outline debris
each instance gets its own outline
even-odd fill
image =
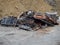
[[[10,26],[16,26],[17,20],[17,18],[13,16],[7,16],[9,17],[4,17],[1,21],[1,25]]]
[[[46,15],[49,19],[54,25],[58,25],[57,19],[58,21],[59,17],[59,15],[58,17],[57,12],[52,12],[54,13],[50,12],[46,12]]]
[[[23,28],[28,30],[33,30],[31,28],[35,27],[33,15],[35,14],[34,11],[30,10],[28,11],[27,11],[22,14],[21,13],[21,17],[20,15],[18,20],[19,26],[19,28],[22,28],[23,27]],[[27,27],[24,27],[25,25]],[[21,26],[22,24],[23,26]],[[31,29],[29,29],[29,28],[30,28]]]
[[[57,23],[58,17],[56,12],[50,13],[50,12],[46,12],[44,15],[42,13],[39,12],[38,13],[33,11],[28,11],[23,13],[19,18],[18,20],[19,20],[19,23],[21,23],[19,24],[20,26],[19,26],[19,28],[29,29],[30,28],[34,30],[35,27],[41,27],[39,28],[40,29],[40,28],[46,28],[47,26],[53,26],[59,24]],[[22,27],[21,25],[23,25]],[[22,24],[20,25],[20,24]],[[26,26],[26,27],[25,27]]]
[[[50,21],[46,19],[48,18],[44,15],[40,15],[36,14],[34,15],[35,21],[36,22],[41,24],[41,27],[43,25],[47,25],[45,24],[53,26],[53,24],[49,22]]]
[[[32,29],[32,28],[26,25],[21,25],[20,24],[19,29],[28,30],[26,31],[31,31]]]
[[[13,16],[4,17],[1,21],[1,25],[10,26],[18,26],[20,28],[18,29],[23,29],[28,31],[35,30],[39,30],[41,28],[45,28],[49,26],[59,25],[58,24],[58,22],[57,22],[59,15],[58,17],[57,12],[47,12],[43,14],[39,12],[31,11],[33,10],[29,10],[27,11],[22,13],[18,18]]]
[[[44,15],[34,15],[34,18],[38,20],[35,21],[39,20],[39,22],[43,22],[45,24],[53,26],[54,25],[58,25],[57,20],[58,20],[58,16],[55,16],[58,14],[52,13],[47,13]]]

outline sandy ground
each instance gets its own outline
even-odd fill
[[[49,27],[45,29],[41,29],[37,31],[28,31],[22,30],[17,27],[6,27],[0,26],[0,45],[60,45],[60,26],[58,25],[59,26]]]

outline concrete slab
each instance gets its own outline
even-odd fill
[[[19,27],[4,27],[0,26],[0,45],[59,45],[60,43],[60,34],[59,36],[60,32],[60,26],[50,27],[49,27],[45,29],[41,29],[37,31],[27,31],[19,29],[17,28]]]

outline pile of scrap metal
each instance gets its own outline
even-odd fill
[[[41,28],[46,28],[44,27],[51,26],[58,25],[58,22],[57,21],[59,16],[58,16],[56,12],[51,13],[49,12],[44,13],[46,14],[39,13],[41,12],[37,12],[30,10],[29,11],[23,12],[19,17],[19,18],[12,16],[5,17],[2,19],[1,19],[0,23],[1,21],[1,25],[10,26],[18,26],[20,28],[18,29],[31,30],[37,30]]]
[[[18,20],[19,26],[20,29],[29,30],[37,30],[41,28],[46,28],[44,27],[51,26],[58,25],[58,22],[57,22],[59,15],[58,17],[57,12],[52,12],[54,13],[46,12],[45,14],[41,14],[39,11],[38,13],[31,10],[30,10],[28,11],[27,11],[21,14],[21,15]]]

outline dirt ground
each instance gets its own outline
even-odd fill
[[[15,16],[19,16],[21,12],[23,12],[29,10],[33,10],[39,12],[44,12],[51,11],[51,10],[53,7],[48,4],[45,0],[0,0],[0,18],[4,17],[5,16],[9,16],[11,15]]]
[[[45,29],[41,29],[37,31],[28,31],[22,30],[17,27],[8,27],[0,26],[0,45],[60,45],[60,25],[52,27],[49,27]]]

